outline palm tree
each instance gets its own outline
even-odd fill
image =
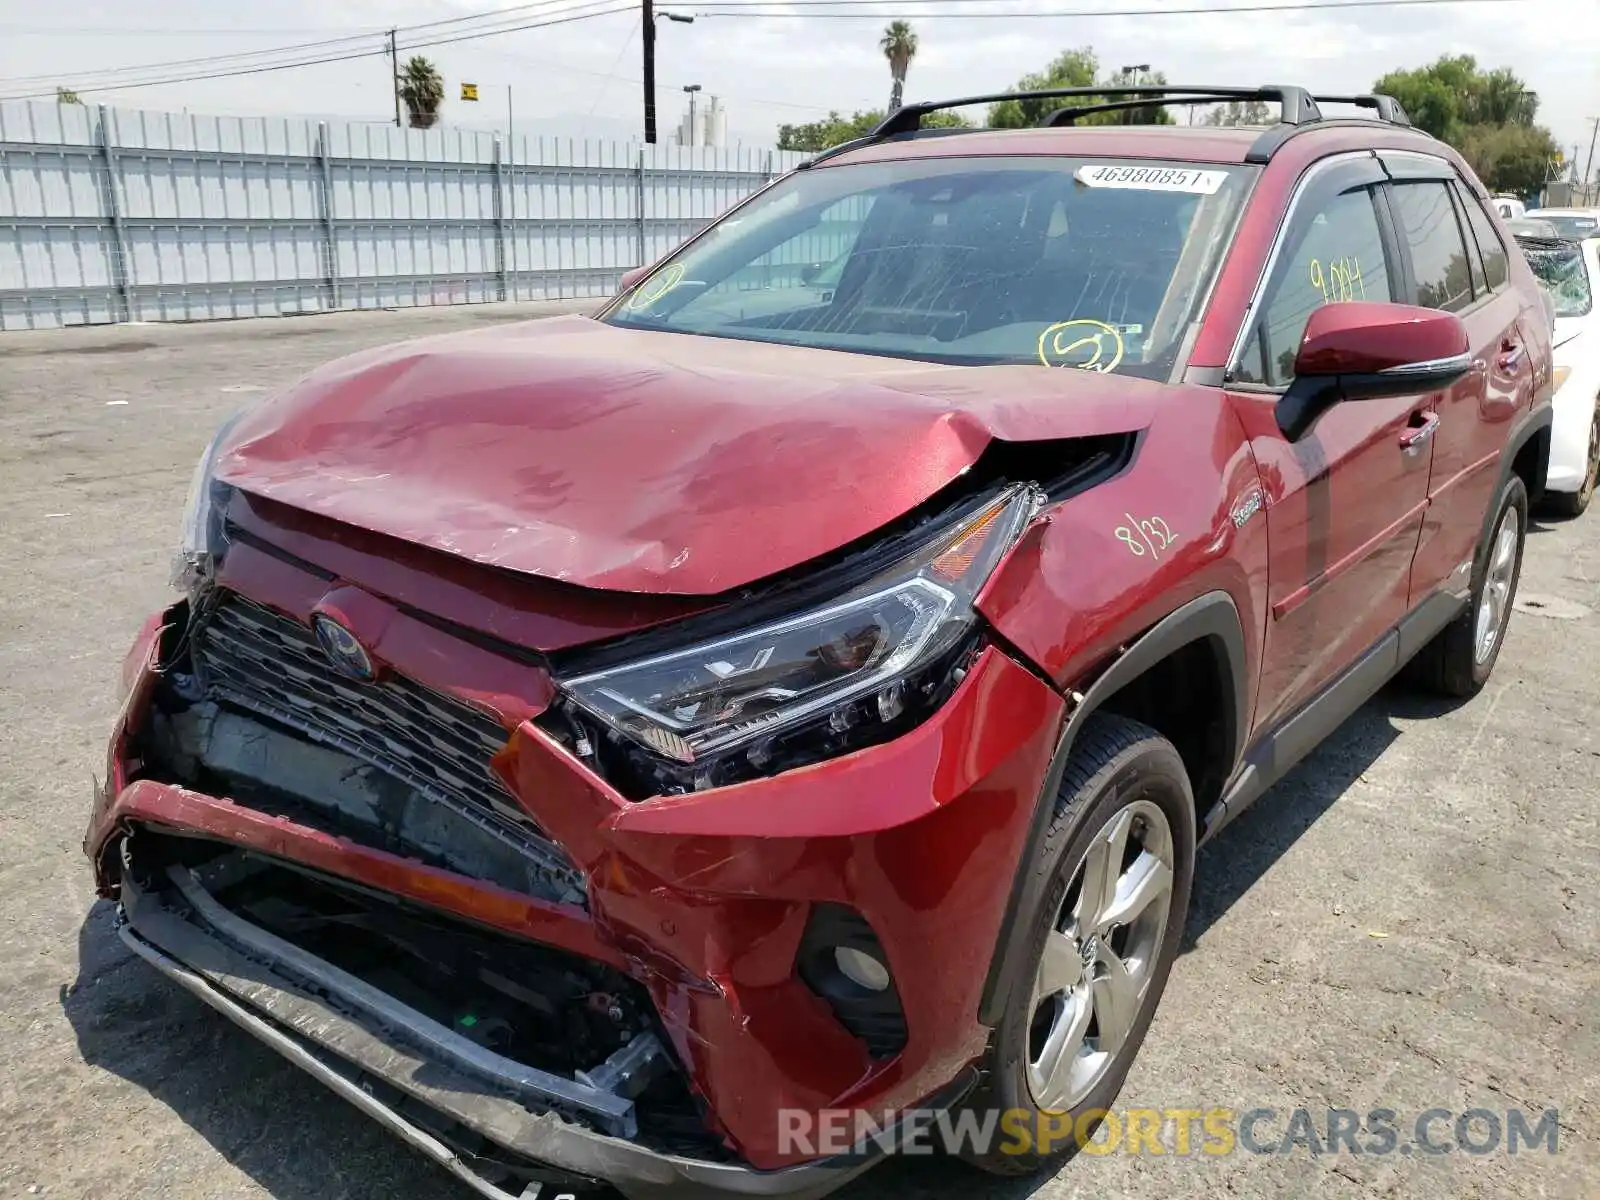
[[[903,20],[895,20],[886,27],[879,44],[880,49],[889,62],[892,78],[892,87],[888,110],[891,114],[902,106],[904,85],[909,66],[918,49],[918,39],[910,24]]]
[[[409,113],[410,125],[414,128],[424,129],[432,127],[437,121],[444,94],[443,80],[437,68],[425,57],[416,54],[405,63],[398,81],[399,94]]]

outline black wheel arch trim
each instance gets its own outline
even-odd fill
[[[1547,385],[1538,395],[1529,410],[1519,415],[1514,421],[1499,463],[1496,484],[1492,495],[1497,501],[1514,470],[1515,460],[1530,441],[1551,429],[1553,422],[1553,389]],[[1479,555],[1484,552],[1492,532],[1492,526],[1497,514],[1497,506],[1492,500],[1484,515],[1478,543]],[[1544,460],[1539,466],[1539,474],[1535,485],[1529,487],[1529,502],[1536,500],[1548,468],[1548,449]]]
[[[1174,652],[1197,641],[1210,641],[1219,657],[1223,686],[1233,693],[1224,713],[1232,756],[1227,773],[1230,777],[1242,754],[1248,727],[1248,689],[1244,631],[1236,603],[1226,591],[1216,590],[1192,599],[1147,630],[1098,676],[1072,710],[1060,736],[1033,811],[1027,834],[1016,864],[1011,891],[996,939],[979,1007],[979,1020],[989,1026],[996,1024],[1024,966],[1007,953],[1017,928],[1031,920],[1045,890],[1030,868],[1046,836],[1054,810],[1054,801],[1076,738],[1085,721],[1118,691]]]

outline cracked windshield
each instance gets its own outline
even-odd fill
[[[642,280],[605,318],[615,325],[963,364],[1039,364],[1159,378],[1169,371],[1187,325],[1207,287],[1251,173],[1247,168],[1205,164],[1049,158],[940,158],[797,171]]]

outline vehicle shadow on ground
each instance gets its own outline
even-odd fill
[[[435,1200],[468,1200],[472,1193],[437,1167],[133,955],[114,932],[112,905],[102,900],[92,907],[79,930],[79,969],[75,984],[62,989],[60,1001],[84,1061],[121,1077],[155,1098],[265,1191],[280,1200],[397,1200],[401,1197]],[[207,1194],[221,1194],[223,1187],[210,1179]]]
[[[223,1156],[275,1198],[316,1200],[337,1195],[348,1200],[468,1200],[469,1190],[132,955],[114,933],[111,906],[102,900],[90,911],[80,931],[78,979],[60,998],[84,1059],[133,1083],[167,1106]],[[1183,949],[1188,950],[1359,778],[1401,733],[1392,719],[1440,716],[1460,703],[1422,697],[1394,685],[1385,689],[1202,851]],[[948,1158],[900,1158],[881,1165],[838,1193],[840,1200],[950,1200],[978,1195],[997,1200],[1024,1200],[1051,1182],[1051,1173],[1020,1179],[996,1179]]]
[[[1339,729],[1200,850],[1190,910],[1180,953],[1185,952],[1357,781],[1401,734],[1392,718],[1420,719],[1441,716],[1460,706],[1464,701],[1418,694],[1401,683],[1391,683],[1348,719]]]

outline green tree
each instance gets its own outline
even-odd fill
[[[1549,131],[1535,123],[1539,99],[1511,69],[1484,70],[1471,55],[1443,56],[1427,66],[1390,72],[1375,82],[1372,90],[1394,96],[1403,105],[1414,124],[1458,149],[1490,190],[1527,194],[1542,187],[1557,147]]]
[[[1017,91],[1031,91],[1070,87],[1109,86],[1126,82],[1123,78],[1099,77],[1099,63],[1095,52],[1090,46],[1063,51],[1041,71],[1022,76],[1013,87]],[[987,125],[997,128],[1021,128],[1035,126],[1051,113],[1070,104],[1089,105],[1110,100],[1115,97],[1090,96],[1075,100],[1006,100],[990,106]],[[1173,124],[1173,119],[1162,107],[1153,107],[1092,114],[1080,120],[1083,125],[1141,124]],[[1159,84],[1166,83],[1164,73],[1154,72],[1144,82]]]
[[[1550,132],[1542,127],[1513,123],[1497,124],[1481,124],[1467,127],[1457,148],[1491,192],[1525,195],[1538,192],[1547,179],[1549,169],[1558,148]]]
[[[882,110],[857,111],[848,118],[833,110],[823,120],[799,125],[784,124],[779,127],[778,149],[808,152],[818,152],[852,139],[865,136],[886,117]],[[923,128],[971,128],[971,123],[955,112],[941,111],[926,115],[922,121]]]
[[[1012,90],[1029,91],[1067,87],[1088,87],[1095,85],[1099,62],[1091,47],[1064,50],[1041,71],[1025,75],[1018,80]],[[1062,106],[1063,102],[1043,100],[1006,100],[991,106],[988,113],[988,126],[998,128],[1022,128],[1036,125],[1051,112]]]
[[[406,61],[397,82],[400,96],[408,111],[411,128],[429,129],[437,122],[444,95],[443,78],[433,63],[423,56],[415,55]]]
[[[1204,124],[1211,126],[1229,127],[1265,125],[1272,123],[1271,111],[1267,102],[1258,100],[1240,101],[1234,100],[1214,107],[1205,117]]]
[[[1406,110],[1414,124],[1434,136],[1458,146],[1467,128],[1478,125],[1532,125],[1537,114],[1538,99],[1515,73],[1505,68],[1485,72],[1480,69],[1475,58],[1469,55],[1445,56],[1426,66],[1390,72],[1375,82],[1372,90],[1394,96]]]
[[[80,105],[84,102],[76,91],[64,86],[56,86],[56,99],[59,104],[67,104]]]
[[[910,64],[918,50],[918,38],[910,24],[903,20],[894,20],[886,27],[879,43],[879,48],[889,63],[892,80],[891,95],[887,111],[894,112],[902,106],[904,85]]]

